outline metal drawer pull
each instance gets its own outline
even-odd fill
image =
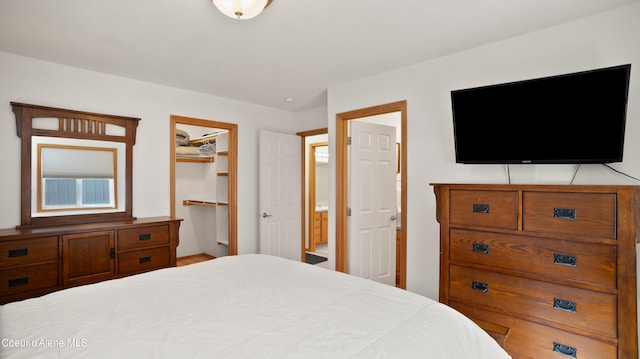
[[[149,240],[151,239],[151,235],[150,233],[146,233],[144,234],[140,234],[139,236],[139,240]]]
[[[144,256],[146,257],[141,257],[139,258],[139,262],[140,264],[147,263],[151,262],[151,256]]]
[[[490,205],[488,204],[478,203],[474,203],[473,206],[473,212],[476,213],[489,213],[490,209]]]
[[[8,282],[8,286],[11,287],[28,284],[28,277],[20,277],[22,278],[9,279]]]
[[[471,284],[472,289],[477,291],[484,292],[488,292],[489,288],[489,285],[485,283],[480,282],[472,281],[472,286]]]
[[[575,256],[560,254],[554,254],[554,262],[555,264],[559,264],[571,266],[576,266],[577,264],[577,257]]]
[[[553,352],[565,355],[573,358],[577,358],[577,349],[573,347],[565,345],[560,343],[554,342],[553,345]]]
[[[473,243],[473,247],[472,248],[473,252],[481,253],[484,254],[488,254],[489,252],[489,245],[484,244],[480,243]]]
[[[577,309],[577,304],[574,302],[557,298],[554,298],[553,308],[554,306],[554,308],[575,313]]]
[[[8,257],[14,257],[27,256],[28,254],[28,248],[22,248],[18,249],[12,249],[8,251]]]
[[[565,219],[570,219],[575,220],[577,216],[577,210],[575,209],[559,208],[554,208],[554,218]]]

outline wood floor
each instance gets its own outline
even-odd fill
[[[182,266],[191,264],[208,260],[215,259],[215,257],[208,254],[202,253],[198,254],[187,256],[177,258],[176,262],[177,266]]]

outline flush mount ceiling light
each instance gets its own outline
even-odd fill
[[[250,19],[260,14],[273,0],[211,0],[218,9],[220,11],[227,16],[238,19]]]

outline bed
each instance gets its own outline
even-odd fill
[[[164,269],[139,275],[60,291],[41,297],[0,306],[0,358],[85,358],[368,358],[447,358],[500,359],[509,357],[491,337],[463,315],[438,302],[410,292],[315,266],[266,255],[249,254],[221,258],[182,267]]]

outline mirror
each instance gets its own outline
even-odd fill
[[[11,102],[16,119],[17,134],[22,140],[21,227],[97,222],[132,218],[132,152],[139,118],[124,117],[17,103]]]
[[[52,215],[51,211],[56,211],[56,215],[71,214],[78,210],[91,210],[96,213],[106,210],[118,211],[124,208],[118,207],[118,203],[124,203],[124,198],[118,195],[124,192],[124,181],[119,181],[118,173],[125,174],[123,160],[118,161],[118,153],[122,158],[125,150],[124,146],[114,147],[107,147],[100,141],[86,141],[71,139],[62,139],[34,136],[32,146],[37,149],[32,152],[38,156],[33,162],[32,173],[32,183],[36,183],[35,196],[32,192],[32,216]]]

